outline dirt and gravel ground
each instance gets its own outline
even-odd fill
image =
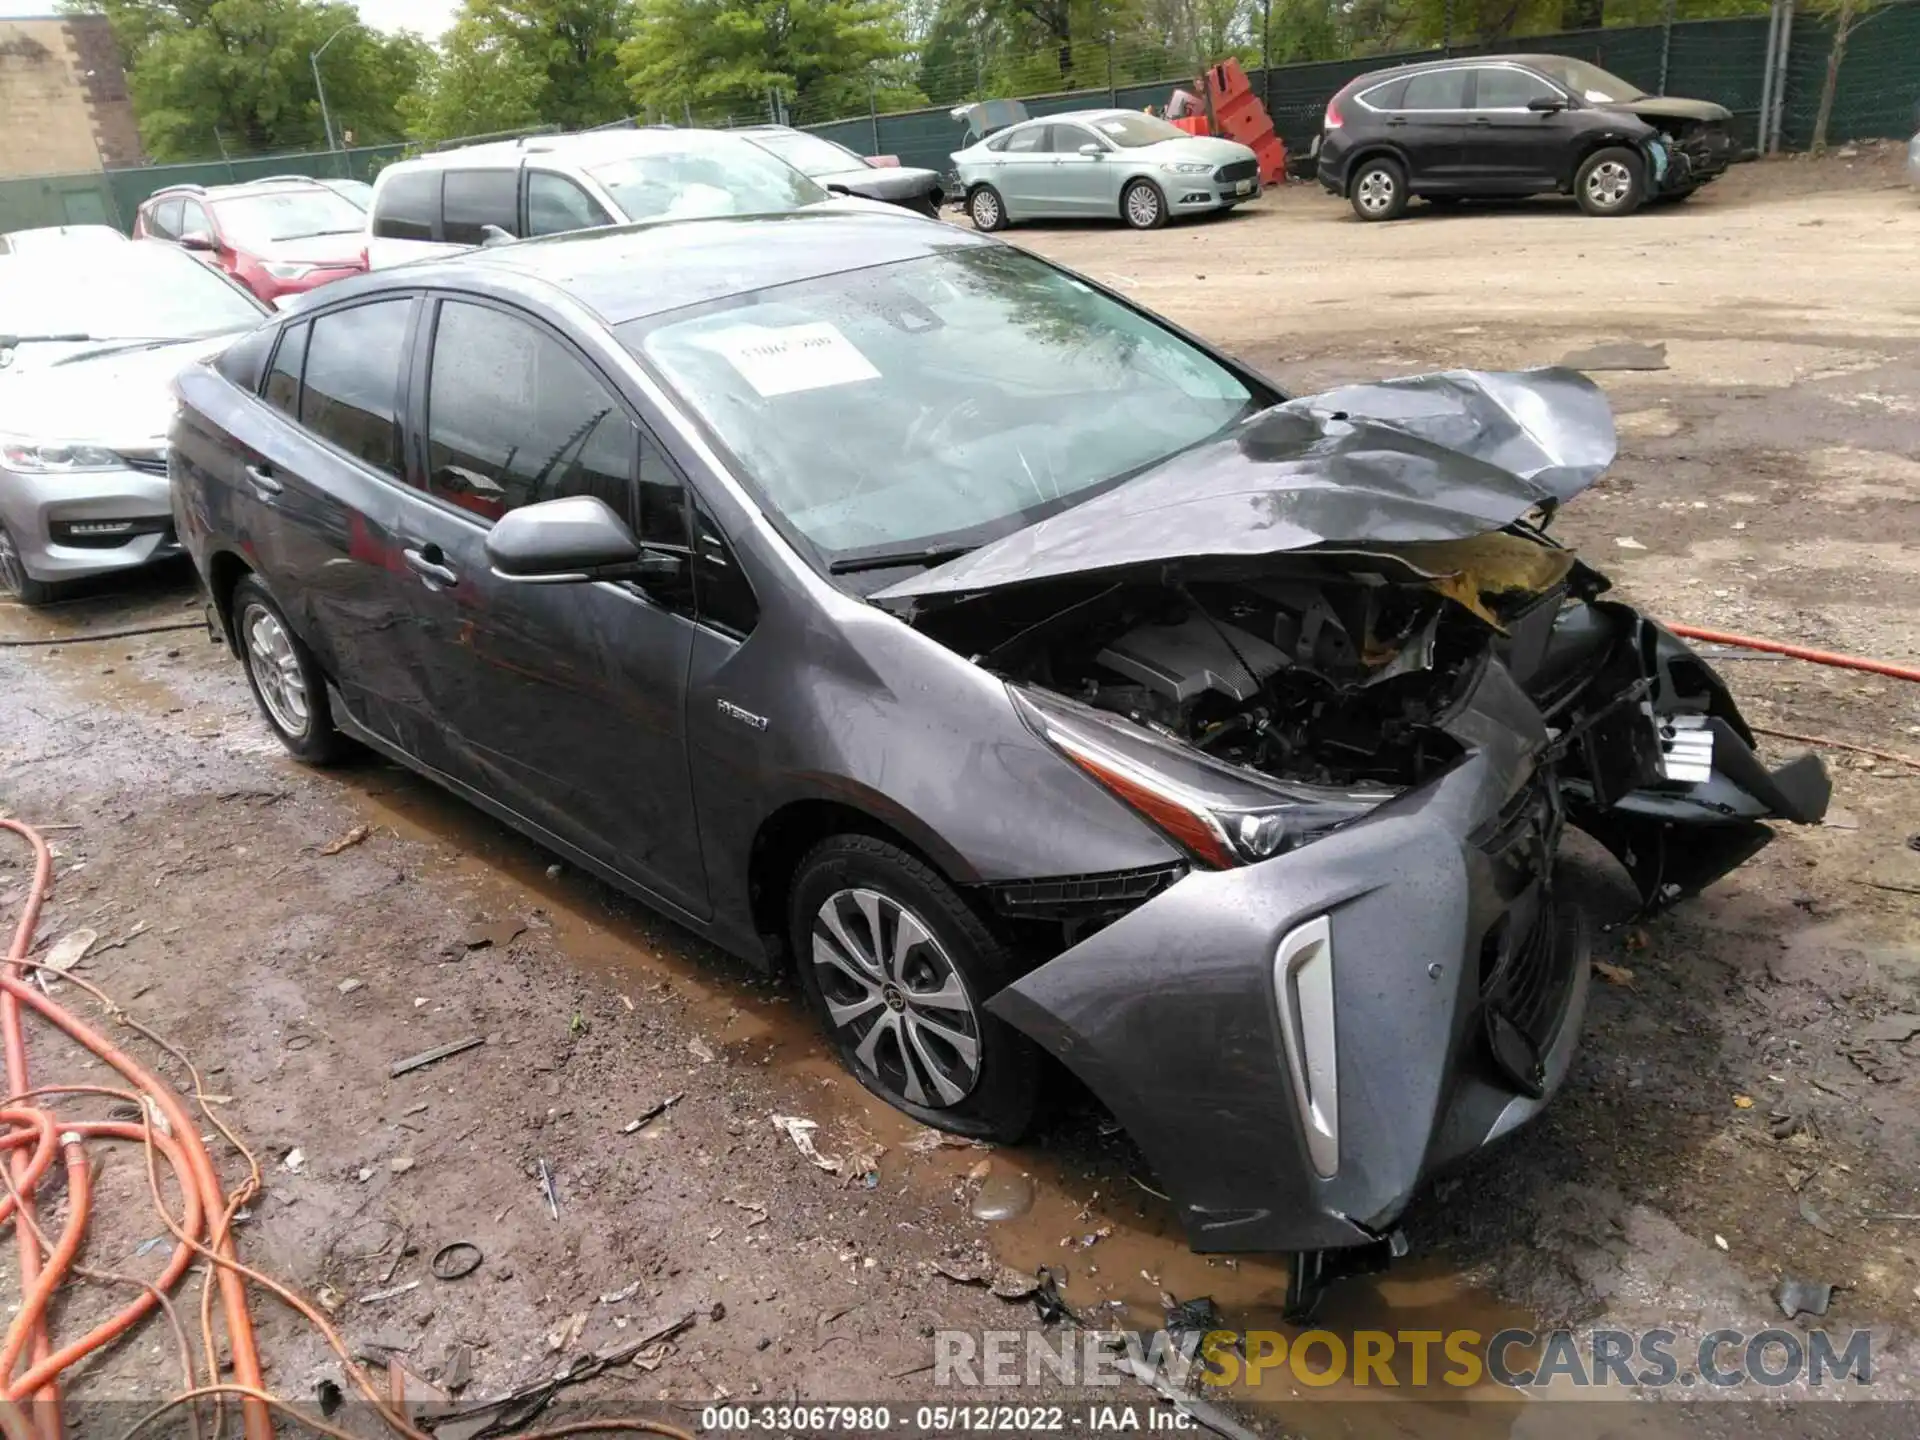
[[[933,1329],[1018,1325],[1029,1314],[928,1268],[979,1253],[1064,1274],[1067,1302],[1120,1324],[1157,1325],[1160,1293],[1214,1296],[1232,1324],[1275,1323],[1285,1267],[1191,1256],[1121,1135],[1076,1104],[1019,1150],[940,1146],[838,1074],[790,990],[772,986],[405,773],[371,759],[316,773],[284,760],[255,716],[237,665],[191,630],[117,642],[0,649],[0,809],[49,827],[61,853],[46,943],[84,925],[102,938],[80,971],[193,1054],[266,1173],[242,1242],[248,1259],[330,1299],[353,1346],[431,1373],[471,1346],[470,1400],[545,1377],[571,1357],[694,1316],[688,1330],[579,1390],[594,1405],[660,1404],[685,1424],[711,1399],[893,1400],[926,1394]],[[1464,211],[1366,227],[1317,190],[1289,188],[1224,221],[1139,236],[1107,227],[1014,231],[1016,241],[1098,275],[1301,389],[1443,366],[1530,366],[1603,341],[1665,345],[1666,370],[1600,374],[1620,413],[1621,460],[1559,523],[1631,598],[1668,618],[1919,664],[1920,204],[1884,153],[1742,168],[1686,205],[1604,223],[1551,203]],[[1768,1295],[1782,1274],[1840,1285],[1827,1325],[1874,1330],[1876,1392],[1914,1395],[1920,1302],[1920,1082],[1899,1016],[1920,1012],[1920,769],[1832,750],[1837,804],[1825,827],[1791,833],[1704,898],[1646,926],[1628,924],[1624,883],[1591,857],[1580,868],[1609,927],[1598,951],[1623,983],[1598,983],[1581,1060],[1549,1118],[1504,1150],[1441,1184],[1409,1213],[1410,1261],[1335,1294],[1321,1318],[1334,1331],[1562,1323],[1758,1330],[1780,1319]],[[1920,691],[1897,682],[1783,661],[1729,656],[1724,667],[1756,724],[1920,756]],[[1522,1406],[1465,1407],[1457,1391],[1361,1408],[1282,1384],[1250,1421],[1270,1433],[1531,1434]],[[100,589],[40,614],[0,607],[0,638],[45,640],[115,625],[195,618],[189,576],[172,572]],[[90,1256],[121,1266],[156,1231],[137,1155],[107,1165]],[[258,1304],[272,1384],[303,1401],[335,1370],[304,1322]],[[77,1379],[77,1397],[127,1400],[162,1395],[177,1375],[157,1332]],[[455,1240],[480,1246],[485,1263],[465,1280],[433,1279],[427,1257]],[[0,921],[10,926],[27,874],[14,847],[0,848]],[[807,1117],[838,1174],[814,1166],[771,1119]],[[472,1035],[485,1044],[396,1079],[393,1060]],[[78,1079],[80,1060],[36,1034],[35,1079]],[[1781,1433],[1825,1434],[1834,1407],[1800,1406]],[[63,1329],[107,1307],[85,1290],[67,1299]],[[543,1159],[557,1182],[558,1219],[535,1179]],[[982,1190],[1016,1217],[973,1219]],[[632,1119],[673,1096],[672,1108],[631,1134]]]

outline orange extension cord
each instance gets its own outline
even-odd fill
[[[113,1018],[160,1046],[188,1071],[203,1117],[247,1160],[248,1178],[228,1195],[185,1101],[179,1093],[28,981],[41,966],[27,957],[52,879],[52,855],[41,835],[23,823],[0,817],[0,827],[24,838],[35,851],[34,877],[0,977],[0,1040],[4,1045],[8,1094],[0,1104],[0,1149],[7,1157],[0,1175],[0,1225],[13,1221],[20,1262],[22,1301],[0,1344],[0,1440],[64,1440],[60,1377],[69,1367],[123,1338],[156,1309],[165,1314],[179,1351],[185,1387],[144,1416],[127,1434],[142,1430],[170,1410],[185,1406],[192,1435],[199,1436],[198,1401],[240,1399],[246,1440],[273,1440],[272,1412],[285,1411],[304,1428],[348,1440],[353,1436],[267,1392],[247,1304],[246,1284],[261,1286],[313,1324],[339,1358],[344,1373],[389,1428],[407,1440],[432,1440],[382,1395],[320,1309],[291,1289],[236,1259],[231,1232],[236,1213],[260,1189],[260,1169],[247,1148],[205,1103],[198,1073],[180,1051],[130,1018],[97,987],[68,973],[59,977],[96,998]],[[87,1141],[139,1142],[145,1147],[150,1196],[176,1244],[168,1263],[150,1280],[89,1269],[78,1263],[93,1200]],[[22,1011],[30,1011],[119,1072],[128,1088],[93,1085],[30,1086]],[[56,1349],[47,1324],[47,1305],[70,1277],[133,1285],[139,1297],[81,1337]],[[210,1270],[200,1315],[206,1383],[199,1382],[191,1346],[168,1295],[199,1258]],[[88,1096],[130,1102],[140,1111],[140,1121],[62,1121],[43,1103],[55,1096]],[[37,1222],[33,1192],[58,1155],[67,1173],[66,1221],[51,1242]],[[691,1440],[686,1431],[657,1421],[624,1419],[573,1421],[524,1437],[528,1440],[610,1431],[650,1433]],[[234,1376],[222,1383],[211,1302],[218,1288]],[[172,1168],[181,1196],[178,1216],[168,1206],[161,1184],[160,1161]]]
[[[1682,624],[1666,623],[1665,627],[1677,636],[1763,652],[1775,653],[1818,664],[1867,672],[1911,682],[1920,682],[1920,669],[1728,632],[1721,632]]]

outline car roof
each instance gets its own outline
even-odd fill
[[[1347,90],[1359,90],[1392,79],[1425,72],[1459,68],[1469,68],[1499,64],[1513,64],[1537,69],[1550,64],[1578,59],[1574,57],[1539,53],[1460,56],[1413,62],[1363,74],[1350,83]]]
[[[486,168],[516,166],[529,157],[540,156],[587,168],[637,155],[668,152],[686,148],[686,136],[702,137],[694,143],[706,143],[709,137],[726,136],[729,131],[661,126],[644,128],[528,136],[431,151],[416,157],[393,162],[380,172],[382,176],[404,169]]]
[[[590,310],[611,326],[710,301],[808,279],[919,258],[950,250],[991,247],[1000,242],[903,211],[888,213],[866,208],[825,207],[784,214],[655,221],[571,232],[422,260],[334,283],[323,292],[328,300],[446,284],[543,302],[557,290]]]
[[[162,187],[141,203],[142,207],[153,202],[175,198],[193,198],[211,201],[238,196],[253,196],[329,187],[319,178],[289,175],[269,177],[258,180],[210,186],[184,184]]]

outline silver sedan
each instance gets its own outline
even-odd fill
[[[1017,220],[1118,217],[1137,230],[1157,228],[1176,216],[1227,210],[1261,194],[1258,161],[1251,148],[1226,139],[1192,136],[1164,120],[1130,110],[1096,110],[1053,115],[1015,125],[952,155],[975,227],[991,232]]]

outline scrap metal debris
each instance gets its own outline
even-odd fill
[[[802,1155],[818,1168],[837,1175],[842,1172],[843,1163],[840,1159],[823,1155],[816,1148],[812,1134],[818,1129],[818,1122],[806,1118],[777,1115],[770,1116],[772,1125],[786,1134]]]
[[[478,1269],[485,1259],[478,1245],[465,1241],[454,1241],[440,1247],[430,1259],[429,1268],[434,1277],[446,1282],[464,1278]]]
[[[1165,1329],[1182,1354],[1191,1357],[1206,1334],[1226,1329],[1224,1317],[1211,1297],[1204,1296],[1177,1303],[1171,1294],[1162,1291],[1162,1300],[1165,1311]]]
[[[548,1333],[546,1338],[549,1350],[556,1352],[569,1350],[578,1339],[586,1324],[588,1317],[586,1309],[575,1312],[558,1328]]]
[[[536,1158],[536,1175],[546,1204],[552,1219],[557,1221],[559,1217],[557,1193],[551,1169],[544,1158]]]
[[[366,824],[360,824],[322,846],[319,852],[322,856],[333,856],[364,842],[371,835],[371,827]]]
[[[356,1303],[364,1305],[377,1303],[400,1296],[419,1288],[422,1282],[417,1279],[400,1285],[367,1293],[357,1297]]]
[[[396,1061],[390,1067],[390,1078],[395,1078],[487,1043],[485,1035],[477,1035],[442,1045]]]
[[[1041,1283],[1037,1277],[1012,1266],[1001,1264],[984,1255],[977,1255],[963,1259],[955,1260],[938,1258],[930,1262],[935,1272],[956,1283],[983,1286],[998,1298],[1010,1301],[1023,1300],[1038,1293]]]
[[[1803,1313],[1822,1317],[1827,1313],[1835,1287],[1828,1283],[1804,1281],[1783,1276],[1775,1288],[1773,1296],[1787,1318],[1791,1320]]]

